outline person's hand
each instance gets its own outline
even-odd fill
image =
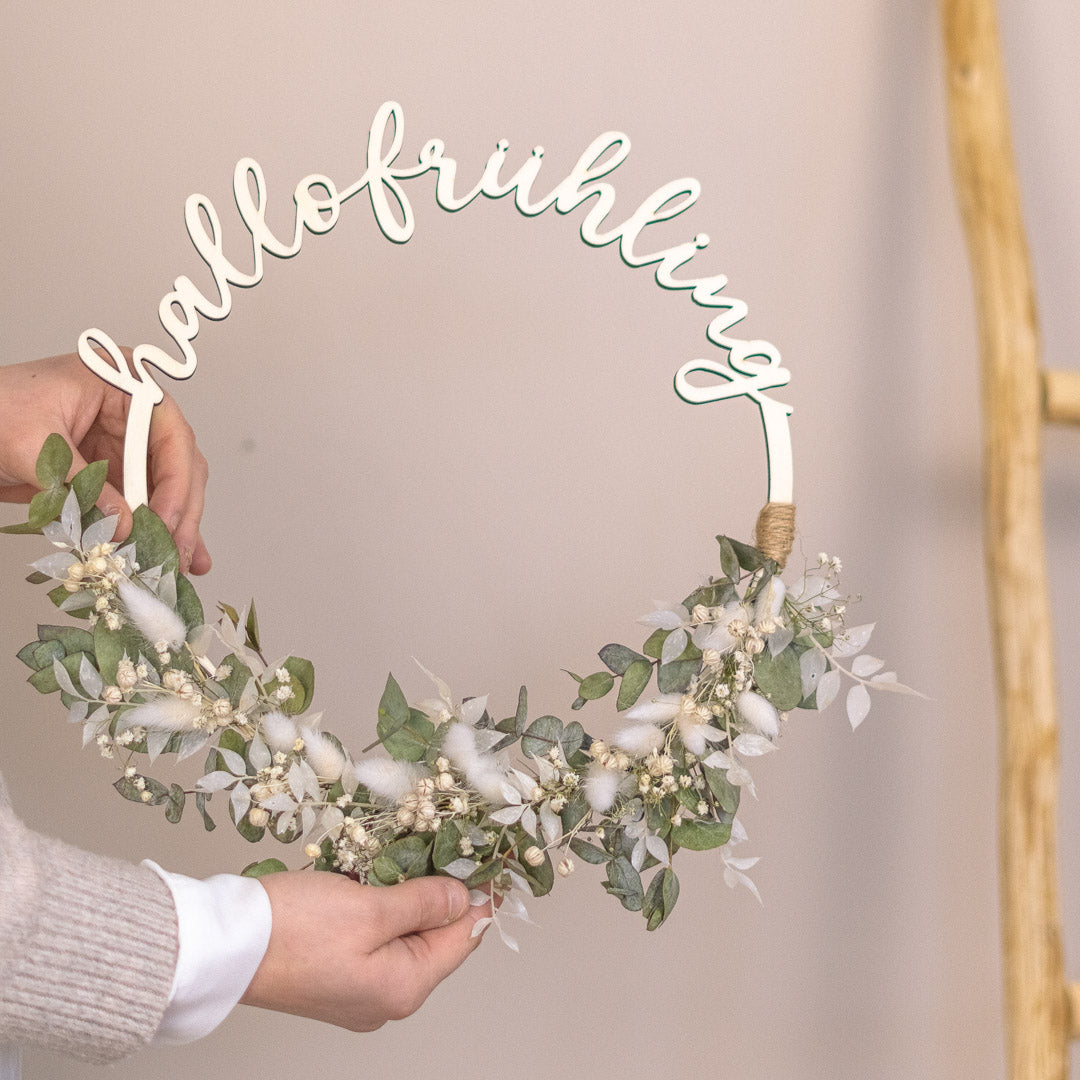
[[[441,980],[455,970],[478,945],[482,936],[470,937],[477,920],[490,914],[489,905],[470,908],[467,891],[460,882],[446,877],[419,878],[389,887],[363,886],[345,877],[325,872],[296,871],[271,874],[260,879],[271,901],[272,931],[267,951],[241,1002],[252,1005],[315,1019],[355,1031],[373,1031],[389,1020],[401,1019],[415,1012]]]
[[[35,460],[48,434],[59,432],[74,449],[73,474],[93,460],[109,460],[108,480],[97,503],[106,515],[118,514],[116,540],[125,539],[132,525],[131,511],[121,494],[123,446],[130,397],[105,383],[82,364],[76,353],[25,363],[0,366],[0,501],[28,502],[38,489],[35,479]],[[149,439],[149,504],[170,529],[180,553],[180,572],[198,574],[207,572],[212,564],[200,532],[208,467],[197,447],[192,430],[168,393],[154,410]]]

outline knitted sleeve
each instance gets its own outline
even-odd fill
[[[169,999],[177,952],[176,915],[168,887],[152,870],[89,853],[31,832],[13,815],[0,777],[0,1043],[38,1046],[97,1063],[112,1061],[145,1045],[154,1035]]]

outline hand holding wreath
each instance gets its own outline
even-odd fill
[[[106,516],[118,516],[116,539],[125,539],[133,526],[131,511],[122,495],[120,471],[130,398],[91,373],[74,353],[31,362],[0,367],[0,399],[5,409],[0,443],[0,501],[31,503],[31,523],[40,515],[42,524],[61,508],[56,504],[49,509],[49,498],[35,472],[35,460],[48,434],[58,431],[74,450],[73,474],[94,461],[108,462],[107,479],[97,502]],[[208,467],[191,430],[175,401],[167,393],[154,412],[149,441],[150,505],[171,531],[178,548],[181,573],[205,574],[212,562],[200,532]]]

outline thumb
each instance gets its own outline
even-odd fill
[[[385,942],[405,935],[443,927],[461,918],[468,909],[468,892],[460,882],[446,877],[425,877],[407,881],[398,885],[371,889],[369,893],[373,918],[381,939]]]

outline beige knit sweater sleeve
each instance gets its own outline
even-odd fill
[[[92,854],[31,832],[14,815],[0,776],[0,1043],[43,1047],[96,1063],[112,1061],[144,1045],[153,1037],[167,1004],[177,956],[176,915],[170,892],[164,882],[151,870]]]

